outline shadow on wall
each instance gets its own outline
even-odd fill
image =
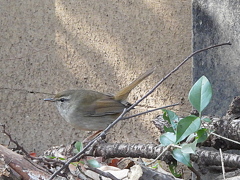
[[[74,139],[81,139],[85,134],[74,129],[62,119],[53,105],[42,101],[43,98],[48,98],[47,93],[53,94],[66,89],[83,88],[95,90],[107,93],[113,93],[125,86],[139,75],[152,67],[156,67],[156,73],[135,89],[130,98],[132,102],[142,96],[145,92],[156,80],[161,78],[176,66],[184,57],[190,53],[190,40],[191,36],[190,23],[190,1],[148,1],[144,0],[136,2],[131,0],[123,1],[101,1],[95,0],[83,1],[40,1],[20,0],[16,2],[10,1],[0,1],[0,9],[1,35],[0,42],[1,50],[0,93],[2,114],[0,118],[1,122],[7,125],[13,137],[17,137],[20,144],[34,151],[41,152],[51,146],[70,143]],[[164,104],[176,103],[179,97],[186,96],[191,80],[189,66],[181,69],[173,78],[165,83],[145,104],[158,107]],[[142,141],[140,134],[145,134],[144,138],[147,142],[151,142],[153,129],[150,125],[150,115],[140,123],[131,121],[132,125],[125,124],[119,133],[132,141],[138,142]],[[0,135],[1,142],[8,143],[5,136]],[[134,132],[132,127],[137,128]]]
[[[204,112],[206,114],[211,115],[222,116],[226,114],[230,103],[235,96],[240,95],[240,82],[239,69],[240,65],[239,60],[240,55],[239,44],[240,35],[239,32],[240,24],[239,20],[240,16],[239,11],[240,3],[233,1],[219,1],[213,2],[209,0],[205,1],[199,0],[193,0],[193,50],[197,50],[204,47],[211,45],[230,41],[233,46],[226,47],[222,47],[204,52],[196,55],[194,58],[193,78],[194,82],[204,74],[210,81],[213,87],[213,97],[211,102]]]
[[[65,50],[66,54],[58,53],[59,57],[58,59],[62,60],[62,65],[68,69],[76,77],[86,83],[81,84],[85,88],[91,88],[91,82],[97,83],[97,88],[103,89],[102,83],[107,88],[106,92],[110,92],[114,91],[109,86],[115,86],[114,89],[119,89],[125,80],[122,78],[120,84],[115,82],[109,82],[109,77],[116,81],[116,75],[124,77],[132,73],[133,69],[137,69],[139,74],[156,65],[156,61],[162,61],[162,57],[167,58],[163,61],[172,61],[176,58],[172,54],[177,54],[171,44],[179,44],[181,37],[173,37],[178,35],[172,32],[176,27],[183,26],[180,20],[174,18],[181,18],[170,14],[173,10],[178,3],[167,2],[155,3],[148,3],[144,1],[136,3],[129,1],[76,1],[72,2],[64,1],[58,1],[56,4],[56,17],[59,24],[59,28],[56,33],[56,42],[58,43],[60,51]],[[162,9],[167,11],[160,11]]]

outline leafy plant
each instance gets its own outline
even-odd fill
[[[71,162],[72,165],[77,166],[81,163],[82,164],[86,164],[92,167],[96,168],[100,167],[100,165],[98,161],[94,159],[88,159],[90,160],[75,162]],[[77,153],[81,151],[82,151],[83,147],[83,143],[81,142],[77,142],[73,145],[75,146],[74,152]],[[63,161],[67,159],[59,157],[51,156],[46,156],[46,158],[51,159],[58,159]]]
[[[75,143],[75,147],[78,153],[79,152],[83,149],[83,143],[78,141],[78,142]]]
[[[95,159],[90,159],[86,161],[85,160],[86,164],[88,165],[95,168],[99,168],[100,166],[99,162]],[[83,147],[83,143],[81,142],[77,142],[76,141],[75,146],[77,152],[76,153],[80,152],[81,150],[82,152]],[[75,161],[74,165],[78,165],[78,163],[80,163],[85,164],[84,161],[80,161],[76,163]]]
[[[179,173],[178,173],[176,168],[177,166],[177,161],[172,161],[170,165],[169,163],[169,169],[174,176],[178,178],[179,178],[183,175]]]
[[[192,166],[190,160],[190,154],[195,152],[197,144],[203,142],[207,139],[209,130],[205,128],[201,128],[201,124],[204,120],[204,122],[211,122],[210,118],[202,118],[202,112],[206,107],[209,103],[212,97],[212,88],[210,83],[208,79],[203,75],[192,87],[189,93],[188,98],[192,106],[199,112],[199,116],[192,115],[185,117],[181,119],[173,112],[169,110],[163,110],[163,119],[167,121],[171,126],[169,127],[164,127],[165,132],[160,137],[160,143],[164,146],[175,145],[171,155],[178,161],[190,167]]]

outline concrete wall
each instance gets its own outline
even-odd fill
[[[223,0],[225,1],[218,0],[214,1],[208,0],[193,0],[193,49],[196,50],[211,45],[230,41],[233,46],[225,46],[202,53],[194,57],[194,63],[193,78],[195,82],[199,77],[203,75],[207,76],[213,86],[213,97],[211,102],[205,111],[205,114],[221,116],[225,115],[228,109],[230,103],[234,97],[240,94],[240,78],[239,74],[240,62],[239,64],[240,56],[240,50],[239,46],[240,42],[240,2],[233,0]]]
[[[54,105],[41,100],[63,90],[81,88],[96,90],[107,93],[113,93],[128,84],[140,74],[151,68],[156,67],[156,72],[133,91],[128,101],[133,102],[141,97],[158,81],[191,53],[191,1],[167,0],[135,1],[129,0],[117,1],[83,0],[61,1],[20,0],[18,1],[0,1],[0,70],[0,107],[1,111],[0,122],[6,124],[8,130],[16,140],[29,151],[41,152],[51,146],[70,143],[74,140],[80,140],[87,136],[87,132],[76,130],[65,122],[58,113]],[[191,85],[191,60],[170,78],[153,94],[134,111],[138,112],[152,108],[178,102],[181,97],[186,98]],[[123,122],[117,125],[108,135],[109,141],[116,142],[155,142],[158,132],[151,123],[151,119],[162,112],[157,112]],[[187,102],[184,106],[175,108],[176,112],[187,113],[192,110]],[[1,142],[7,144],[9,139],[0,134]]]

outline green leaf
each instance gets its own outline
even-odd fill
[[[164,131],[167,132],[173,132],[174,133],[175,132],[172,127],[168,127],[164,126]]]
[[[197,135],[195,133],[191,133],[193,134],[190,134],[187,138],[185,142],[188,143],[189,143],[193,142],[196,138]]]
[[[183,175],[179,173],[178,174],[177,167],[177,162],[178,161],[174,160],[175,161],[170,164],[169,165],[169,169],[174,176],[178,178],[179,178]]]
[[[179,148],[175,149],[174,149],[172,153],[172,154],[174,158],[175,159],[180,162],[188,166],[188,167],[192,167],[191,163],[190,162],[190,154],[188,153],[184,153],[180,150],[182,149],[177,149]]]
[[[163,119],[168,121],[168,122],[172,127],[174,131],[176,128],[176,124],[177,126],[176,122],[178,122],[179,118],[178,117],[174,112],[169,110],[163,109],[162,111],[164,112],[163,117]]]
[[[195,132],[200,128],[201,122],[200,118],[196,116],[192,115],[191,115],[189,116],[188,116],[180,120],[177,126],[176,140],[176,144],[177,143],[185,139],[186,137]]]
[[[94,159],[91,159],[87,161],[88,165],[95,168],[99,168],[100,166],[99,162],[98,161]]]
[[[65,158],[59,157],[50,156],[46,156],[46,158],[53,159],[58,158],[56,159],[63,160],[67,160]]]
[[[164,112],[163,117],[165,120],[177,120],[178,118],[178,117],[175,112],[174,112],[170,110],[163,109],[162,111]]]
[[[209,103],[211,99],[212,95],[212,88],[210,83],[208,79],[204,76],[202,76],[192,87],[189,93],[189,100],[193,107],[199,111],[200,115],[203,110]]]
[[[152,169],[157,169],[159,165],[159,163],[154,164],[156,165],[151,166]]]
[[[186,143],[180,146],[182,147],[181,150],[183,153],[190,153],[194,154],[196,150],[197,141],[196,139],[193,143],[189,143],[189,144]]]
[[[75,166],[79,166],[77,165],[82,164],[84,165],[85,164],[84,161],[79,161],[77,162],[73,162],[69,163]]]
[[[83,148],[83,143],[81,142],[76,142],[75,145],[75,147],[79,153]]]
[[[176,140],[176,135],[175,134],[170,132],[167,132],[163,134],[160,136],[160,141],[161,145],[166,146],[170,145],[171,144],[175,144]]]
[[[213,121],[209,118],[203,118],[202,121],[210,123]]]
[[[78,166],[79,162],[71,162],[70,164],[75,165],[73,166]]]
[[[208,129],[204,128],[203,128],[197,131],[197,142],[200,143],[206,141],[208,137]]]
[[[51,159],[55,159],[57,157],[51,156],[45,156],[46,158]]]

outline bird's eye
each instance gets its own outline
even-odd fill
[[[61,102],[63,102],[67,99],[63,98],[60,98],[59,101]]]

